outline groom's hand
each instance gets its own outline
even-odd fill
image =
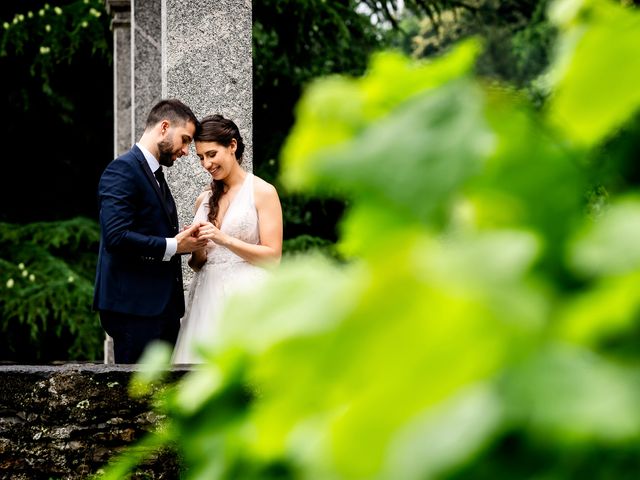
[[[195,250],[205,247],[207,243],[207,238],[198,238],[198,230],[204,223],[195,223],[185,228],[175,236],[177,243],[177,248],[176,252],[177,254],[192,252]]]

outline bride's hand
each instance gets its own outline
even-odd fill
[[[199,228],[198,237],[208,239],[220,245],[226,245],[228,242],[229,236],[223,232],[210,222],[206,222]]]

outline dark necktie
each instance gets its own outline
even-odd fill
[[[159,167],[154,173],[155,176],[159,184],[160,190],[163,196],[164,201],[171,214],[172,219],[174,218],[176,213],[175,204],[169,190],[169,188],[163,173],[162,167]]]
[[[159,184],[160,190],[163,196],[165,203],[169,206],[171,203],[169,196],[169,192],[168,187],[166,180],[164,176],[162,167],[160,166],[154,173],[155,176]]]

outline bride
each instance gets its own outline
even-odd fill
[[[246,171],[240,166],[244,149],[244,144],[236,124],[220,115],[210,115],[201,120],[201,127],[194,137],[197,154],[204,169],[212,176],[211,189],[204,192],[196,199],[194,222],[206,222],[200,228],[199,235],[209,239],[207,246],[192,253],[188,265],[197,272],[190,286],[187,305],[172,358],[173,363],[201,363],[195,344],[211,336],[215,329],[223,302],[230,293],[251,288],[259,283],[266,273],[263,266],[280,262],[282,246],[282,212],[279,197],[274,186]]]

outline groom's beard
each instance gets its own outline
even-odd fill
[[[158,143],[159,156],[158,160],[161,165],[169,167],[173,166],[174,162],[172,158],[174,154],[173,150],[173,143],[169,141],[163,141]]]

